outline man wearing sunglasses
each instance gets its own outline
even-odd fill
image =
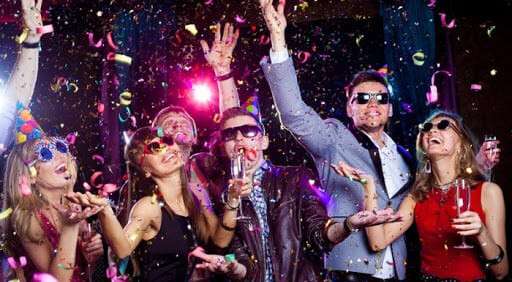
[[[331,200],[328,205],[328,215],[333,216],[348,216],[362,209],[363,196],[361,184],[336,173],[331,167],[342,161],[369,173],[376,181],[379,208],[391,207],[396,210],[408,192],[413,180],[414,168],[413,159],[409,153],[395,143],[383,130],[392,114],[388,84],[381,74],[375,71],[367,71],[358,73],[346,88],[347,101],[346,110],[351,122],[347,125],[335,119],[323,119],[310,107],[305,104],[302,99],[293,63],[288,54],[285,38],[286,19],[284,15],[284,1],[275,10],[271,0],[260,0],[261,8],[269,30],[272,44],[270,55],[271,64],[266,60],[262,61],[262,67],[272,92],[282,123],[310,153],[315,162],[322,184],[326,188]],[[404,237],[397,238],[390,247],[378,253],[372,252],[368,245],[365,232],[357,232],[335,247],[326,258],[325,266],[329,271],[329,278],[333,281],[381,281],[405,279],[406,257],[407,252]]]

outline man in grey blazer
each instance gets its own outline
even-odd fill
[[[259,0],[271,36],[272,48],[270,52],[271,65],[266,59],[261,64],[273,95],[274,101],[283,124],[308,151],[314,160],[322,183],[330,196],[328,211],[330,217],[345,217],[360,211],[363,200],[363,190],[360,183],[352,181],[339,175],[330,166],[342,161],[371,174],[376,180],[379,208],[391,207],[397,209],[408,192],[413,180],[413,159],[408,152],[396,144],[384,131],[385,126],[392,114],[392,108],[386,80],[378,72],[370,71],[358,73],[348,87],[347,95],[349,99],[346,108],[351,121],[348,126],[335,119],[323,119],[310,107],[302,101],[294,67],[286,46],[285,35],[286,23],[283,0],[275,10],[271,0]],[[406,250],[404,237],[400,237],[382,252],[375,253],[370,249],[364,232],[357,232],[335,247],[326,259],[325,265],[332,281],[370,281],[405,280]]]

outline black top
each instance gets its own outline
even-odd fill
[[[194,235],[189,221],[189,217],[185,217],[175,214],[168,208],[162,207],[162,221],[160,229],[157,235],[150,240],[141,242],[137,249],[140,260],[141,275],[142,281],[188,281],[188,253],[194,248]]]

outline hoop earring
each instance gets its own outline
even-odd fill
[[[150,178],[151,177],[151,173],[146,171],[144,175],[145,175],[146,178]]]
[[[429,159],[427,159],[423,168],[423,172],[427,174],[430,174],[431,172],[431,164]]]

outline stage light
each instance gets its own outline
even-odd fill
[[[192,93],[194,100],[195,100],[200,103],[207,103],[210,99],[212,95],[212,92],[208,86],[209,85],[203,84],[194,84],[192,87]]]

